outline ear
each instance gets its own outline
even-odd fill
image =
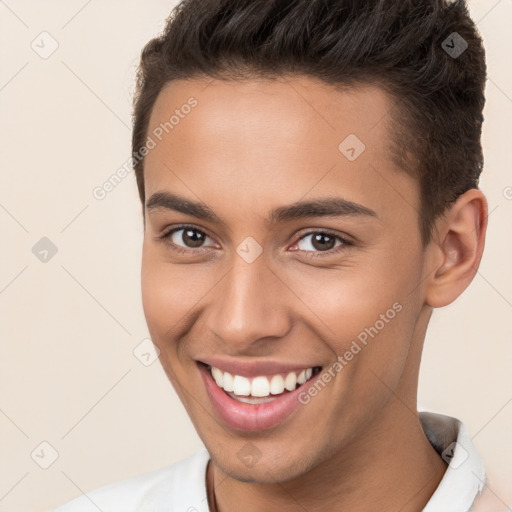
[[[481,259],[484,247],[488,213],[488,205],[485,195],[478,189],[471,189],[460,196],[436,223],[433,232],[433,238],[428,247],[429,275],[427,281],[425,302],[432,307],[443,307],[454,301],[469,285],[477,272]]]

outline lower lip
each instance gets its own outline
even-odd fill
[[[231,397],[221,388],[216,384],[208,368],[203,363],[198,363],[201,375],[205,384],[206,390],[217,412],[224,422],[232,428],[247,431],[254,431],[268,429],[274,427],[282,422],[301,404],[298,399],[299,394],[301,393],[305,385],[309,386],[312,380],[312,378],[297,388],[293,391],[287,392],[279,396],[270,402],[258,404],[250,404],[239,402]]]

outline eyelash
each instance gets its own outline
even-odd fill
[[[187,229],[195,231],[202,234],[202,235],[209,236],[208,234],[192,225],[181,225],[166,231],[159,236],[159,239],[166,241],[169,239],[174,232]],[[168,241],[168,243],[175,252],[182,253],[198,253],[196,252],[206,249],[202,247],[195,249],[185,248],[177,245],[172,242]]]
[[[353,245],[353,243],[340,235],[328,229],[318,229],[303,234],[298,238],[297,243],[304,238],[310,235],[318,234],[327,235],[337,239],[342,243],[340,245],[327,251],[308,251],[297,249],[296,252],[303,252],[306,257],[317,257],[325,255],[329,256],[330,255],[336,254],[344,250],[349,246]],[[158,238],[162,240],[167,241],[175,232],[188,229],[209,237],[209,235],[202,230],[192,225],[185,224],[173,228],[162,233]],[[193,253],[206,249],[203,246],[196,249],[186,248],[177,245],[172,242],[168,242],[172,249],[177,252],[182,254]]]
[[[298,249],[297,251],[299,251],[303,253],[305,257],[312,258],[325,256],[326,257],[334,255],[347,250],[347,247],[353,245],[353,243],[347,239],[334,232],[327,229],[320,229],[316,230],[310,231],[300,236],[297,243],[304,238],[308,236],[317,234],[326,235],[339,240],[341,244],[333,248],[326,251],[307,251]]]

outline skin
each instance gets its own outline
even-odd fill
[[[151,338],[160,351],[160,361],[211,456],[207,476],[210,509],[225,512],[237,511],[241,502],[245,511],[421,511],[441,481],[446,465],[425,437],[416,412],[417,383],[422,346],[432,309],[451,303],[469,285],[477,270],[484,244],[487,213],[486,197],[478,190],[468,191],[438,220],[432,241],[424,248],[419,231],[419,189],[416,181],[394,166],[389,156],[388,115],[394,101],[381,89],[371,86],[341,91],[306,77],[281,78],[275,81],[253,79],[245,82],[201,80],[171,82],[160,94],[152,111],[148,135],[192,96],[199,102],[145,157],[146,202],[155,192],[169,192],[206,205],[222,220],[222,224],[163,208],[146,208],[142,269],[143,306]],[[307,405],[302,405],[274,429],[248,433],[228,428],[218,416],[207,395],[195,361],[210,356],[311,363],[329,368],[365,328],[372,326],[396,302],[403,308]],[[303,200],[337,196],[374,210],[376,215],[315,216],[269,224],[266,220],[271,210]],[[367,148],[355,161],[349,161],[337,148],[348,134],[356,134]],[[201,248],[191,245],[183,230],[164,240],[158,237],[185,222],[207,235]],[[250,235],[264,251],[249,264],[235,250]],[[308,234],[327,229],[353,243],[341,246],[336,236],[323,251]],[[239,450],[256,448],[260,457],[249,467],[236,455]],[[174,249],[172,242],[190,251],[183,254]]]

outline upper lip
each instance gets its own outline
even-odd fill
[[[297,372],[309,368],[313,368],[322,365],[307,363],[296,363],[272,361],[247,361],[228,359],[216,357],[210,357],[208,358],[203,358],[198,361],[207,365],[218,368],[223,371],[236,375],[252,378],[259,376],[273,375],[278,374],[287,374],[291,372]]]

